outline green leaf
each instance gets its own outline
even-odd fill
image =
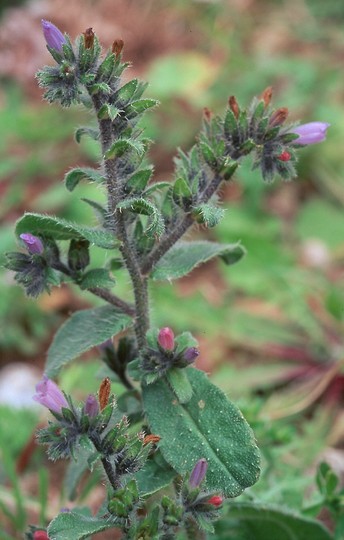
[[[230,108],[229,108],[226,113],[225,119],[224,122],[224,127],[225,135],[228,137],[234,134],[237,134],[238,127],[237,120],[234,114]]]
[[[183,404],[189,402],[192,396],[192,388],[190,382],[186,373],[184,369],[173,368],[168,370],[166,374],[166,378],[170,386],[177,398],[179,402]]]
[[[61,367],[72,360],[93,347],[102,343],[108,339],[129,327],[132,322],[131,317],[120,312],[112,306],[107,305],[91,309],[75,312],[60,328],[57,332],[48,351],[48,356],[46,366],[46,374],[50,377],[55,376],[59,371]]]
[[[131,192],[135,192],[142,193],[146,187],[152,175],[152,169],[143,169],[145,170],[140,170],[135,173],[130,177],[126,183],[126,189]]]
[[[118,526],[107,518],[103,519],[83,514],[75,509],[71,511],[62,513],[52,520],[48,528],[48,535],[51,540],[80,540],[86,538],[90,535]]]
[[[144,233],[151,237],[155,235],[160,236],[164,233],[164,224],[163,219],[159,211],[155,206],[155,205],[143,198],[133,197],[120,202],[117,206],[117,208],[125,209],[129,210],[134,213],[149,216],[149,224]]]
[[[163,467],[153,459],[151,459],[146,461],[144,466],[135,476],[140,494],[142,497],[148,496],[168,486],[175,477],[177,473],[165,463]]]
[[[206,163],[211,167],[216,167],[217,163],[217,159],[214,152],[210,146],[205,142],[201,140],[200,145],[200,149],[203,157]]]
[[[97,182],[102,183],[104,180],[104,178],[100,172],[92,168],[74,168],[66,174],[64,179],[66,187],[69,191],[73,191],[75,187],[79,184],[79,182],[83,180],[87,180],[91,182]]]
[[[87,239],[90,243],[106,249],[114,249],[118,244],[112,233],[102,229],[98,229],[81,226],[57,217],[33,213],[25,213],[24,216],[17,221],[15,231],[17,236],[23,233],[37,234],[44,237],[51,237],[57,240],[66,240],[82,238]]]
[[[166,461],[180,474],[189,473],[200,458],[205,458],[208,462],[208,470],[206,478],[206,485],[209,490],[218,490],[228,497],[238,496],[245,488],[254,484],[258,479],[260,471],[260,461],[259,452],[251,429],[236,406],[228,400],[221,390],[212,384],[204,373],[193,368],[186,371],[193,390],[191,400],[185,404],[178,403],[173,392],[163,379],[143,388],[144,406],[152,432],[160,436],[159,447]]]
[[[76,142],[80,143],[81,139],[84,135],[88,135],[91,139],[96,140],[100,139],[99,138],[99,130],[92,128],[86,127],[83,126],[76,129],[75,134],[75,138]]]
[[[88,289],[96,287],[101,287],[110,288],[114,286],[115,280],[110,276],[109,271],[103,268],[98,268],[96,269],[92,269],[85,273],[82,277],[80,284],[82,290]]]
[[[140,99],[132,102],[126,107],[125,112],[125,116],[129,119],[131,119],[137,116],[158,105],[159,103],[160,102],[154,99]]]
[[[138,86],[138,81],[137,79],[133,79],[124,85],[118,90],[116,98],[120,101],[122,105],[123,105],[127,104],[134,95],[136,90]]]
[[[204,223],[207,227],[211,228],[217,225],[224,215],[224,210],[217,207],[211,204],[204,203],[193,209],[196,219],[199,223]]]
[[[244,248],[238,243],[234,244],[223,244],[206,241],[187,242],[181,241],[174,245],[158,262],[155,266],[151,274],[152,280],[170,280],[179,278],[186,275],[199,265],[208,261],[217,256],[221,257],[227,265],[232,264],[237,262],[244,256],[245,252]]]
[[[118,108],[113,105],[106,103],[99,109],[99,110],[97,114],[98,118],[102,120],[102,119],[106,119],[110,118],[112,121],[117,117],[120,112]]]
[[[239,531],[241,532],[243,538],[248,538],[256,540],[276,539],[281,540],[333,540],[332,536],[322,523],[302,516],[280,507],[272,505],[252,503],[238,503],[232,502],[229,507],[227,519],[221,519],[216,525],[216,538],[226,540],[237,540]]]
[[[192,192],[186,181],[182,178],[178,178],[175,182],[173,186],[173,190],[172,195],[174,202],[179,206],[185,209],[187,208],[187,203],[190,203],[192,199]]]
[[[145,149],[143,143],[139,141],[136,141],[132,139],[119,139],[113,143],[111,147],[106,151],[105,155],[105,159],[115,159],[123,155],[130,150],[134,150],[137,154],[142,155]]]

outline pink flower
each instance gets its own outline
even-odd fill
[[[318,143],[323,141],[326,137],[326,132],[330,124],[321,122],[310,122],[312,123],[303,124],[289,131],[298,135],[299,135],[299,138],[292,142],[301,145],[308,145]]]
[[[174,348],[174,334],[172,330],[168,327],[163,327],[165,328],[160,329],[158,336],[158,342],[160,346],[164,349],[168,351],[172,351]]]
[[[42,379],[36,386],[36,393],[33,397],[33,399],[50,410],[57,413],[61,413],[61,408],[69,408],[68,403],[64,395],[55,382],[54,382],[44,375]]]
[[[38,530],[40,531],[35,531],[33,534],[33,539],[36,540],[49,540],[49,538],[46,532],[42,530]]]
[[[55,25],[48,21],[42,19],[41,23],[45,40],[47,44],[51,49],[55,49],[59,52],[62,52],[62,45],[66,43],[66,39],[62,33]]]

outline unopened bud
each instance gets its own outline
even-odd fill
[[[212,497],[207,501],[207,503],[212,505],[216,507],[218,507],[222,505],[224,498],[218,495],[216,495]]]
[[[260,97],[260,99],[264,101],[264,104],[266,108],[270,103],[272,98],[272,87],[270,86],[263,91]]]
[[[208,465],[208,464],[205,458],[201,458],[196,464],[193,469],[190,476],[189,483],[189,484],[191,488],[198,488],[204,479],[207,471]]]
[[[33,540],[49,540],[49,538],[46,531],[42,530],[38,530],[40,531],[35,531],[33,534]]]
[[[207,107],[204,107],[203,109],[203,113],[205,120],[209,122],[211,119],[213,115],[212,111]]]
[[[235,97],[236,96],[230,96],[228,102],[229,106],[233,113],[236,119],[237,118],[238,118],[240,111],[240,109],[237,101]]]
[[[187,363],[191,363],[194,362],[199,355],[200,354],[199,350],[195,347],[188,347],[183,353],[183,358]]]
[[[289,153],[290,152],[284,151],[276,158],[278,159],[285,162],[290,160],[291,158],[291,154]]]
[[[89,417],[93,418],[98,415],[99,411],[99,406],[97,398],[92,394],[90,394],[86,399],[84,409],[84,413],[88,415]]]
[[[116,57],[119,56],[123,49],[124,45],[124,41],[121,39],[115,39],[112,45],[112,53],[115,54]]]
[[[62,33],[55,25],[48,21],[42,19],[41,23],[45,40],[47,44],[51,49],[55,49],[59,52],[62,52],[62,46],[66,43],[66,39]]]
[[[271,116],[269,122],[269,126],[271,127],[275,127],[283,124],[287,118],[289,112],[287,108],[283,107],[276,110]]]
[[[143,440],[143,445],[145,446],[150,443],[155,444],[156,444],[160,441],[161,437],[157,435],[153,434],[148,434],[150,435],[146,435]]]
[[[23,233],[19,235],[21,236],[20,237],[23,241],[27,250],[30,254],[42,254],[44,250],[44,247],[42,241],[37,237],[29,233]]]
[[[168,327],[163,327],[165,328],[160,329],[158,336],[158,342],[161,347],[166,350],[171,351],[174,349],[174,334],[172,330]]]
[[[99,398],[100,410],[102,410],[107,406],[109,399],[111,388],[111,384],[110,379],[107,377],[101,382],[99,390]]]
[[[76,271],[81,271],[85,269],[88,265],[90,261],[89,248],[89,241],[85,239],[81,238],[82,239],[72,239],[70,243],[68,254],[68,265],[71,270]]]
[[[95,35],[92,28],[90,27],[83,33],[84,39],[85,48],[88,49],[89,49],[93,48]]]

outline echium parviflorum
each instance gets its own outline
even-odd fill
[[[38,441],[47,446],[50,459],[69,458],[68,493],[74,493],[83,472],[100,467],[105,477],[104,502],[95,514],[77,506],[62,511],[44,528],[31,525],[26,538],[79,539],[112,528],[121,530],[127,539],[173,539],[180,533],[196,539],[210,535],[227,499],[235,498],[259,479],[260,457],[253,433],[240,411],[193,363],[201,352],[194,337],[187,331],[176,336],[170,327],[158,329],[151,326],[148,282],[181,278],[202,263],[219,256],[226,265],[238,262],[246,252],[240,244],[220,244],[205,240],[182,240],[183,235],[196,224],[214,228],[225,213],[219,204],[219,188],[231,180],[239,164],[251,153],[254,166],[260,169],[264,180],[271,181],[276,175],[286,179],[295,176],[296,154],[302,146],[319,142],[325,138],[328,123],[314,122],[296,127],[287,124],[288,111],[285,107],[274,109],[271,104],[272,91],[269,87],[246,108],[241,107],[234,96],[230,97],[224,115],[218,117],[205,108],[202,128],[193,147],[187,152],[178,151],[175,161],[175,176],[171,181],[152,182],[153,168],[146,157],[151,141],[145,137],[141,121],[143,115],[158,105],[156,100],[143,97],[147,85],[136,78],[123,83],[122,74],[129,64],[122,59],[123,42],[116,38],[111,49],[104,53],[92,28],[88,28],[74,42],[49,21],[42,21],[43,34],[55,64],[40,69],[37,77],[46,99],[66,107],[77,103],[93,110],[97,125],[79,127],[75,134],[76,142],[86,135],[99,142],[102,159],[100,168],[80,167],[70,170],[65,177],[66,190],[73,191],[81,181],[95,182],[106,194],[107,202],[104,206],[95,201],[83,199],[98,216],[99,225],[91,227],[44,214],[27,213],[16,223],[16,233],[22,244],[22,251],[7,254],[7,267],[15,272],[15,278],[31,297],[65,281],[73,283],[103,300],[103,305],[74,313],[58,331],[49,349],[44,377],[38,384],[35,400],[50,410],[55,420],[38,432]],[[63,366],[96,345],[107,373],[96,394],[91,394],[79,405],[52,381]],[[132,287],[132,299],[122,298],[114,293],[116,269],[127,270]],[[108,250],[107,266],[99,268],[92,262],[93,246]],[[111,393],[111,380],[123,386],[116,399]]]

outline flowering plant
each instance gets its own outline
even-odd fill
[[[37,434],[39,442],[47,446],[50,459],[70,458],[76,484],[82,471],[100,466],[107,478],[107,492],[96,516],[79,508],[61,512],[48,526],[47,533],[32,526],[27,538],[80,539],[111,528],[120,529],[127,539],[159,538],[166,540],[184,532],[188,538],[203,538],[206,533],[211,534],[225,499],[235,498],[259,479],[260,457],[253,433],[240,411],[203,373],[192,366],[200,352],[195,338],[188,332],[175,336],[171,328],[151,328],[148,284],[157,280],[174,280],[187,274],[195,267],[217,256],[227,265],[237,263],[246,253],[240,243],[223,245],[209,241],[185,241],[181,238],[196,224],[214,228],[223,216],[218,193],[223,183],[230,182],[241,161],[252,153],[254,167],[260,169],[264,180],[271,181],[276,175],[287,179],[295,176],[296,155],[300,146],[323,141],[328,124],[317,122],[296,127],[287,126],[288,109],[271,107],[272,92],[269,87],[244,110],[232,95],[223,117],[214,115],[205,108],[202,129],[194,146],[186,153],[179,151],[175,160],[175,178],[170,182],[152,182],[153,169],[146,157],[151,141],[146,138],[139,122],[145,113],[158,105],[157,100],[142,97],[147,85],[137,79],[122,83],[121,75],[129,64],[122,60],[123,41],[117,39],[104,56],[98,38],[90,27],[74,43],[49,21],[42,21],[43,33],[55,64],[39,70],[37,77],[48,101],[60,103],[64,108],[78,102],[94,110],[98,128],[82,127],[75,132],[76,142],[86,135],[100,142],[103,159],[100,169],[76,168],[66,173],[65,184],[69,191],[76,189],[82,180],[96,182],[107,195],[106,206],[84,199],[99,216],[99,226],[91,228],[46,215],[27,213],[17,222],[16,231],[26,252],[7,253],[7,267],[16,272],[15,277],[31,297],[64,282],[71,282],[105,301],[103,306],[74,313],[57,333],[50,347],[44,377],[38,384],[35,400],[50,410],[55,420]],[[91,393],[80,406],[53,382],[63,366],[94,346],[98,346],[109,374],[100,384],[97,396]],[[133,304],[112,293],[115,282],[112,273],[122,267],[127,270],[133,289]],[[92,259],[92,244],[115,254],[105,268],[88,268]],[[121,383],[124,389],[117,402],[111,391],[111,379]],[[64,258],[60,247],[68,242],[68,255]]]

